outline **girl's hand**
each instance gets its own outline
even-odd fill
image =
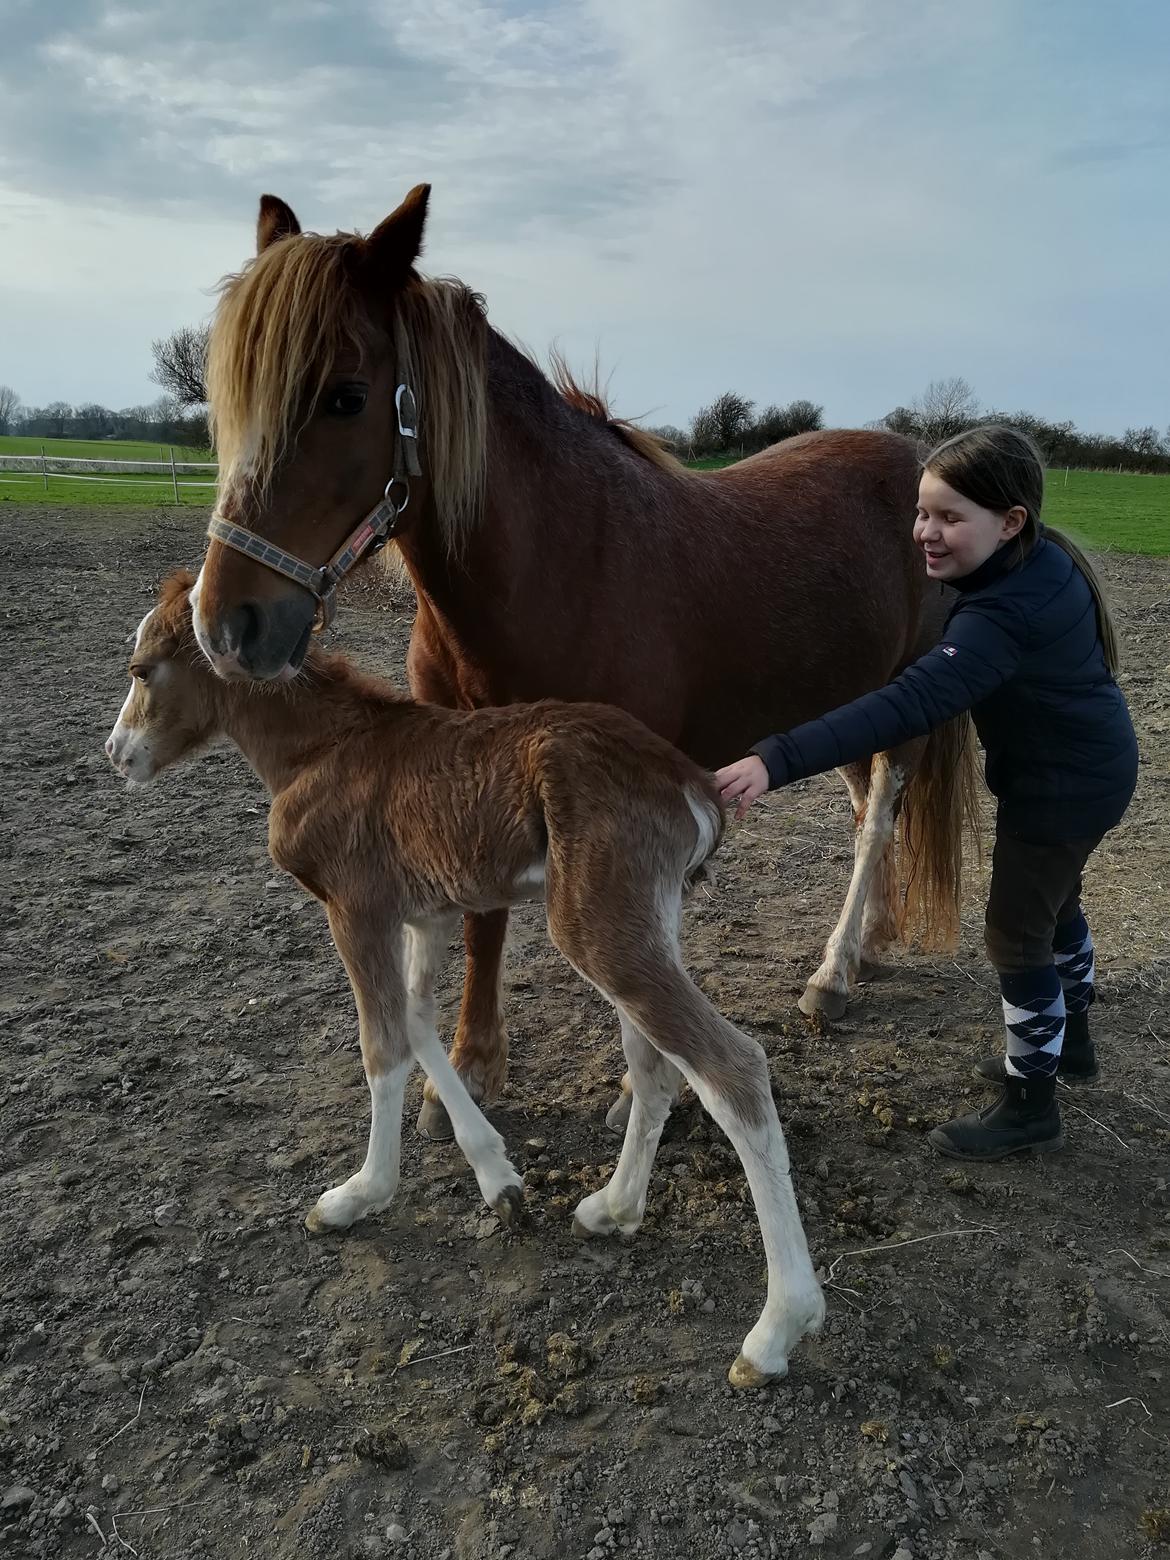
[[[715,778],[723,803],[728,806],[736,804],[735,818],[739,822],[745,817],[749,808],[769,787],[769,774],[764,762],[756,755],[751,755],[739,761],[716,771]]]

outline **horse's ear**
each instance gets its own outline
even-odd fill
[[[292,209],[281,198],[268,194],[263,194],[260,199],[257,227],[257,254],[261,253],[271,245],[281,239],[301,234],[301,227]]]
[[[413,188],[398,208],[383,220],[366,241],[365,268],[370,276],[394,285],[405,280],[421,250],[430,191],[430,184],[420,184]]]

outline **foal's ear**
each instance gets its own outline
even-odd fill
[[[367,240],[364,268],[370,277],[395,286],[405,280],[420,252],[431,186],[426,183],[413,188],[398,208],[382,221]]]
[[[281,239],[301,234],[301,227],[292,209],[281,198],[268,194],[263,194],[260,199],[257,227],[257,254],[261,253],[272,244]]]

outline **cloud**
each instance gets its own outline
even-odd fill
[[[1122,6],[1105,17],[1084,0],[1063,6],[1060,29],[1005,0],[945,9],[925,0],[750,0],[720,9],[687,0],[503,0],[203,0],[150,6],[16,0],[0,73],[0,287],[54,298],[74,322],[97,295],[135,332],[164,330],[206,312],[209,286],[245,257],[259,191],[282,193],[308,226],[370,228],[421,178],[435,184],[426,263],[486,289],[495,322],[536,345],[558,336],[573,355],[590,359],[599,341],[623,407],[659,406],[677,422],[728,384],[766,400],[811,393],[837,418],[863,421],[940,374],[964,373],[988,399],[1101,418],[1107,403],[1091,354],[1131,360],[1126,393],[1149,402],[1156,379],[1150,329],[1104,331],[1121,289],[1137,294],[1155,285],[1152,243],[1164,245],[1167,225],[1148,199],[1166,145],[1160,10],[1139,26]],[[21,349],[27,379],[58,377],[90,349],[46,320],[37,361]],[[1079,354],[1066,341],[1070,311],[1079,311],[1091,349]],[[1164,415],[1127,404],[1109,424]],[[138,348],[116,372],[138,381]],[[1048,374],[1041,359],[1059,348],[1061,374]]]

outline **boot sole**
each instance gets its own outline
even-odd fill
[[[937,1140],[932,1133],[927,1137],[934,1150],[946,1157],[970,1163],[985,1163],[996,1162],[1018,1155],[1035,1155],[1059,1151],[1065,1147],[1065,1136],[1062,1132],[1053,1138],[1014,1147],[1008,1147],[985,1153],[965,1153],[944,1140]]]

